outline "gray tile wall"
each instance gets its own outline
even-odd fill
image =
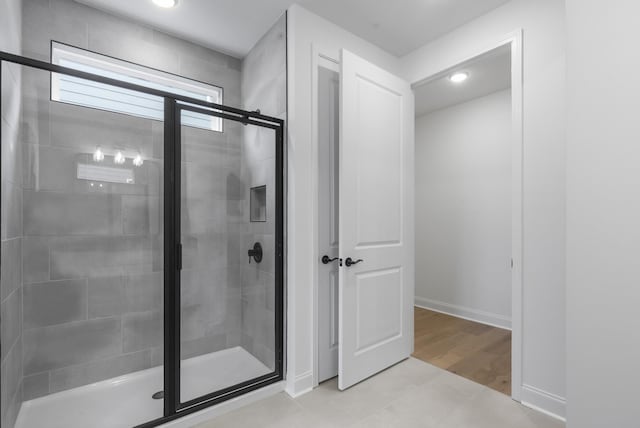
[[[158,131],[151,121],[97,110],[51,102],[47,88],[43,91],[23,94],[24,104],[38,107],[33,110],[23,109],[23,129],[30,129],[31,141],[24,141],[23,238],[22,252],[23,286],[23,360],[25,380],[24,399],[28,400],[51,393],[151,367],[152,349],[161,347],[162,233],[160,226],[162,222],[162,159],[154,157],[153,142]],[[91,154],[99,144],[106,153],[105,165],[112,164],[115,148],[121,149],[129,159],[124,167],[134,170],[135,184],[126,185],[76,179],[76,164],[91,162]],[[24,83],[41,80],[41,72],[24,70]],[[131,159],[140,150],[145,162],[140,168],[131,165]]]
[[[240,78],[241,60],[174,37],[154,29],[98,10],[71,0],[23,0],[23,47],[24,55],[46,61],[50,61],[50,44],[53,40],[139,64],[169,72],[224,88],[224,103],[233,106],[240,106]]]
[[[20,135],[21,91],[22,74],[19,67],[7,64],[3,64],[2,69],[1,118],[0,116],[1,134],[2,177],[0,188],[2,211],[0,215],[0,252],[1,256],[0,293],[0,426],[8,428],[13,427],[22,402],[23,393],[22,344],[22,321],[23,299],[21,259],[22,239],[22,215],[21,211],[22,183],[22,171]],[[21,54],[21,0],[0,0],[0,51]]]
[[[17,249],[17,264],[22,253],[22,272],[24,280],[24,316],[23,336],[24,396],[27,400],[162,364],[162,235],[163,123],[49,101],[49,75],[35,70],[23,70],[22,118],[23,170],[18,173],[24,188],[9,206],[20,210],[7,216],[16,218],[24,235]],[[229,276],[227,223],[239,223],[233,202],[244,197],[235,175],[239,175],[242,126],[227,125],[223,134],[190,129],[185,130],[184,181],[190,183],[185,221],[185,276],[183,314],[183,358],[241,344],[240,284],[226,281]],[[26,56],[50,61],[50,41],[53,40],[224,87],[224,104],[240,107],[241,61],[69,0],[23,0],[23,49]],[[97,184],[75,178],[77,162],[91,162],[91,154],[99,144],[106,154],[105,164],[112,164],[114,151],[122,149],[135,175],[135,184]],[[146,162],[136,169],[129,161],[139,151]]]
[[[243,250],[235,238],[232,230],[241,220],[239,215],[232,207],[244,198],[244,187],[240,179],[241,167],[240,149],[243,126],[237,122],[225,121],[222,133],[182,127],[182,171],[181,228],[183,236],[183,266],[181,287],[182,323],[181,329],[182,341],[182,359],[240,345],[241,338],[241,292],[239,282],[233,280],[233,269]]]
[[[244,237],[245,247],[250,248],[255,241],[263,245],[264,257],[260,264],[249,264],[245,261],[239,264],[242,294],[242,346],[272,370],[275,365],[275,262],[274,258],[275,240],[274,204],[275,174],[275,136],[273,131],[265,128],[246,126],[242,148],[243,178],[247,185],[247,191],[243,198],[244,210],[243,220],[247,226]],[[264,114],[286,119],[286,16],[282,16],[255,46],[243,61],[242,74],[242,94],[243,108],[250,110],[259,109]],[[249,221],[249,187],[267,185],[267,221],[263,223]]]

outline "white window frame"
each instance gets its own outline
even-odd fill
[[[217,104],[223,104],[223,88],[100,54],[53,41],[51,45],[51,63],[58,65],[152,88]],[[155,120],[164,120],[163,98],[155,96],[57,73],[51,73],[51,100]],[[195,127],[219,132],[223,132],[222,119],[214,116],[205,115],[184,110],[182,114],[182,125]]]

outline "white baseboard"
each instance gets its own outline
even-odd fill
[[[521,391],[521,403],[526,406],[546,414],[559,420],[566,422],[566,401],[564,398],[528,385],[524,384]]]
[[[504,329],[511,330],[511,318],[501,315],[452,304],[447,303],[416,296],[414,301],[416,306],[426,309],[484,324]]]
[[[288,381],[285,390],[292,398],[295,398],[309,392],[313,389],[313,371],[309,371],[296,376],[292,380]]]

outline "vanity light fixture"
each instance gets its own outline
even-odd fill
[[[126,159],[124,155],[123,155],[121,151],[119,151],[115,154],[114,159],[114,163],[120,165],[125,163]]]
[[[165,8],[172,8],[176,6],[177,4],[177,0],[152,0],[154,4],[160,7]]]
[[[143,160],[140,154],[137,154],[132,161],[134,166],[139,167],[143,165]]]
[[[459,83],[463,82],[468,79],[469,75],[467,72],[456,72],[449,76],[449,80],[454,83]]]
[[[102,151],[100,146],[97,146],[96,149],[93,154],[93,160],[96,162],[102,162],[104,159],[104,152]]]

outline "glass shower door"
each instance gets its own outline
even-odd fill
[[[0,52],[3,98],[8,85],[21,91],[6,105],[13,108],[10,122],[2,121],[3,243],[3,327],[2,348],[20,376],[10,378],[9,393],[23,399],[21,426],[124,426],[153,427],[282,379],[283,329],[282,249],[283,235],[283,121],[215,104],[216,111],[178,104],[176,100],[198,101]],[[122,95],[152,101],[157,112],[164,106],[163,121],[87,107],[79,101],[58,102],[51,99],[52,74],[75,78],[68,82]]]
[[[179,241],[181,248],[179,327],[179,407],[188,407],[208,400],[230,395],[251,385],[280,376],[281,339],[279,335],[282,314],[280,281],[277,277],[276,224],[276,170],[276,130],[272,127],[249,124],[240,116],[236,119],[231,115],[211,113],[194,107],[180,105],[176,116],[179,121],[179,191]]]
[[[2,106],[9,105],[14,109],[13,120],[2,124],[2,234],[2,311],[2,353],[11,357],[12,365],[3,361],[2,394],[8,391],[18,398],[20,426],[57,428],[102,427],[128,427],[162,417],[163,402],[152,397],[163,388],[164,352],[162,291],[164,286],[163,225],[165,160],[159,143],[164,137],[162,121],[110,111],[108,107],[134,98],[162,104],[162,98],[64,74],[2,61]],[[52,99],[52,83],[69,88],[69,94],[84,93],[83,99],[65,98],[63,102]],[[95,105],[106,98],[113,100],[102,109],[85,107],[83,100]],[[16,92],[10,103],[4,97],[8,87]],[[7,327],[15,327],[11,342],[6,343]],[[16,131],[7,134],[7,124]]]

